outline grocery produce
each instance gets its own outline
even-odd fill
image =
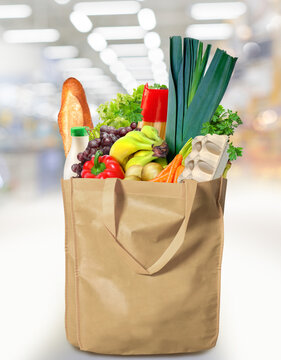
[[[168,110],[166,132],[166,141],[170,149],[169,158],[172,159],[180,150],[187,139],[200,135],[202,125],[210,120],[215,112],[224,94],[231,77],[237,58],[230,57],[225,51],[217,49],[213,58],[205,73],[211,47],[209,44],[203,54],[203,44],[197,40],[189,38],[184,38],[183,50],[182,47],[182,40],[180,36],[174,36],[170,38],[170,61],[169,84]]]
[[[141,181],[141,178],[137,176],[133,175],[132,175],[125,177],[124,181],[125,180],[138,181]]]
[[[222,176],[228,161],[228,156],[227,152],[228,146],[228,137],[225,135],[208,134],[204,136],[197,136],[192,142],[192,151],[187,157],[185,161],[185,168],[182,173],[178,178],[178,182],[181,182],[186,179],[192,179],[198,181],[198,182],[211,180]]]
[[[71,128],[85,126],[91,128],[93,127],[90,111],[87,102],[86,96],[83,88],[81,84],[77,79],[73,78],[69,78],[64,82],[62,90],[61,107],[58,116],[58,122],[60,133],[62,137],[64,147],[65,155],[66,157],[70,149],[72,140],[71,135]]]
[[[144,86],[145,85],[141,85],[136,89],[134,90],[132,95],[128,94],[122,94],[118,93],[115,99],[112,100],[100,105],[97,109],[97,113],[99,114],[100,121],[98,125],[89,133],[90,139],[99,138],[100,136],[100,128],[105,125],[108,126],[112,126],[117,129],[121,127],[129,127],[132,122],[137,123],[142,120],[141,109],[141,104]]]
[[[132,155],[141,150],[146,150],[153,151],[156,157],[166,157],[168,150],[167,144],[160,138],[156,129],[152,127],[148,126],[144,126],[140,131],[133,131],[128,133],[123,137],[116,141],[111,148],[110,155],[113,157],[122,165],[123,169],[126,169],[126,165]]]
[[[167,87],[156,84],[154,86],[150,86],[149,87],[147,83],[144,88],[141,106],[142,110],[143,121],[141,122],[141,126],[149,125],[155,127],[158,131],[160,137],[164,139],[165,137],[166,125],[167,115],[168,95],[168,91]]]
[[[141,178],[141,175],[143,167],[140,165],[134,165],[130,167],[126,170],[125,177],[136,176],[140,178]]]
[[[183,147],[179,153],[164,169],[164,170],[160,172],[158,176],[151,180],[151,181],[156,182],[167,182],[171,183],[173,182],[177,182],[177,180],[184,168],[184,163],[186,158],[192,150],[192,139],[189,139]]]
[[[102,137],[90,140],[87,146],[83,152],[78,153],[77,158],[80,163],[72,165],[72,171],[76,173],[78,177],[82,177],[81,176],[82,169],[85,162],[90,160],[96,153],[100,149],[104,155],[109,154],[111,146],[121,137],[125,136],[127,133],[136,129],[136,123],[132,123],[130,127],[121,128],[117,129],[103,125],[100,129],[100,136]]]
[[[89,137],[87,131],[85,127],[72,127],[71,130],[71,134],[72,140],[71,147],[66,159],[64,169],[64,179],[68,179],[76,175],[74,171],[73,173],[72,167],[72,165],[76,160],[78,152],[79,153],[84,150],[88,143],[89,139]]]
[[[82,178],[95,178],[100,179],[113,178],[117,178],[124,179],[124,173],[119,163],[109,155],[103,155],[102,157],[102,152],[98,150],[95,155],[91,160],[86,162],[83,166],[83,169],[81,174]]]
[[[201,132],[202,135],[213,134],[230,136],[234,134],[235,129],[242,124],[242,121],[236,112],[232,112],[231,110],[225,110],[221,104],[217,109],[210,122],[204,123]],[[242,152],[243,148],[241,147],[234,147],[233,143],[230,141],[228,149],[229,160],[231,161],[236,160],[238,156],[242,156]]]
[[[144,166],[152,161],[158,157],[154,156],[154,151],[150,150],[140,150],[135,153],[126,164],[125,169],[126,170],[133,166],[137,165]]]
[[[141,180],[144,181],[148,181],[153,179],[158,176],[158,175],[163,169],[163,167],[159,164],[155,162],[153,162],[146,164],[143,168],[141,174]]]

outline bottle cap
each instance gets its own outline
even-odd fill
[[[71,130],[71,136],[84,136],[88,135],[87,131],[85,127],[72,127]]]

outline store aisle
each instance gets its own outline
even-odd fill
[[[0,302],[1,334],[2,344],[0,352],[1,358],[12,360],[73,360],[94,358],[99,357],[77,351],[66,342],[64,332],[64,224],[61,194],[54,194],[27,201],[14,198],[0,207],[1,229],[0,256],[0,265],[2,289]],[[245,179],[229,180],[225,213],[225,242],[222,277],[221,323],[219,340],[216,349],[195,355],[190,355],[188,359],[208,360],[275,359],[281,356],[279,341],[281,330],[281,289],[279,285],[281,276],[281,263],[280,258],[281,248],[280,235],[281,185],[262,181],[254,183]]]

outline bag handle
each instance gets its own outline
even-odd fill
[[[116,218],[115,214],[116,204],[116,190],[118,186],[122,187],[120,179],[112,179],[110,178],[105,180],[105,183],[103,191],[102,207],[104,224],[107,229],[115,241],[115,244],[120,253],[131,265],[138,274],[147,275],[151,275],[159,271],[173,258],[184,242],[187,228],[196,193],[197,186],[197,182],[193,180],[188,180],[181,184],[185,189],[184,197],[185,201],[184,219],[176,235],[168,247],[156,262],[148,268],[145,268],[133,255],[128,252],[118,240],[116,234]]]

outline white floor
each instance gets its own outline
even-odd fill
[[[280,341],[281,335],[281,185],[263,181],[255,182],[245,179],[229,180],[225,212],[225,242],[222,277],[220,336],[216,348],[200,354],[185,356],[191,359],[218,360],[248,360],[281,359]],[[64,329],[64,223],[62,201],[60,193],[31,200],[13,198],[0,204],[0,262],[1,284],[0,309],[0,336],[1,340],[0,357],[5,360],[74,360],[95,358],[99,356],[78,352],[65,341]]]

